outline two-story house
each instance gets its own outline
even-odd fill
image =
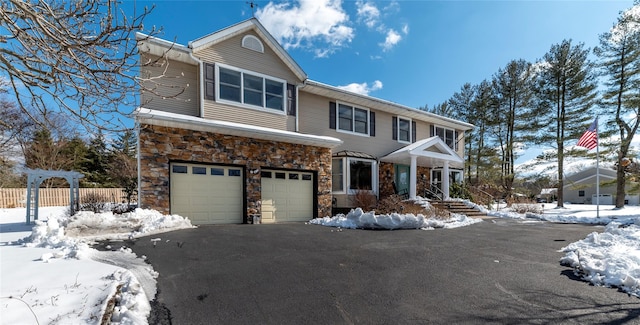
[[[189,42],[187,46],[138,34],[138,47],[141,57],[141,79],[143,83],[140,107],[135,111],[139,137],[139,203],[141,207],[187,216],[196,224],[250,222],[252,216],[260,215],[263,222],[305,221],[315,217],[331,216],[332,208],[354,207],[352,197],[358,191],[367,191],[381,198],[399,192],[412,197],[421,195],[428,184],[437,184],[447,198],[450,181],[462,179],[464,132],[472,128],[470,124],[418,110],[380,99],[350,92],[309,79],[302,69],[256,19],[250,19]]]

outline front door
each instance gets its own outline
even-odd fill
[[[410,166],[406,165],[402,165],[396,164],[395,167],[395,178],[396,190],[398,194],[405,195],[409,194],[409,180]]]

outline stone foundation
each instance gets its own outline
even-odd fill
[[[164,213],[170,213],[169,184],[170,161],[196,163],[237,165],[245,167],[246,201],[246,212],[244,218],[245,223],[250,222],[247,216],[261,213],[260,207],[261,195],[261,168],[314,171],[317,179],[317,214],[312,217],[331,216],[331,149],[320,147],[263,140],[198,131],[142,124],[140,128],[140,184],[139,203],[141,207],[155,209]]]

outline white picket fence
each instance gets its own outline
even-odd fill
[[[39,207],[52,206],[62,206],[69,205],[70,193],[70,188],[39,188]],[[5,208],[26,207],[27,188],[0,188],[0,208]],[[79,188],[80,200],[81,204],[85,195],[94,193],[103,197],[110,202],[116,203],[126,201],[126,195],[122,188]]]

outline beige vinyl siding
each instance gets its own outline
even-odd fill
[[[267,41],[261,40],[264,46],[264,53],[254,51],[241,46],[242,39],[245,35],[250,34],[259,38],[258,34],[250,33],[245,33],[216,44],[195,54],[204,62],[211,63],[219,63],[285,80],[293,85],[301,83],[294,74],[269,47]],[[274,111],[270,113],[269,109],[255,109],[220,103],[209,100],[204,100],[204,118],[234,122],[290,131],[295,131],[295,117]]]
[[[329,128],[329,105],[330,99],[301,91],[299,94],[299,122],[300,132],[305,133],[336,137],[344,141],[343,145],[336,148],[332,151],[337,152],[344,150],[363,152],[377,157],[381,157],[390,153],[407,145],[406,143],[401,143],[393,139],[392,114],[380,111],[375,111],[375,124],[376,136],[363,136],[341,132]],[[416,121],[417,130],[416,135],[418,140],[428,138],[430,132],[429,127],[429,123],[422,121]]]
[[[199,102],[198,67],[184,63],[155,57],[144,53],[141,57],[143,64],[146,62],[156,62],[149,65],[143,65],[141,69],[141,77],[143,80],[143,88],[141,91],[141,106],[145,108],[194,116],[199,116]],[[164,73],[164,78],[152,78],[163,75]]]
[[[267,41],[263,40],[255,33],[248,32],[231,38],[193,54],[205,62],[212,63],[221,63],[287,80],[290,83],[296,84],[301,82],[290,69],[286,66],[269,46]],[[241,46],[242,38],[247,34],[252,35],[260,39],[264,46],[264,53],[254,51]]]

